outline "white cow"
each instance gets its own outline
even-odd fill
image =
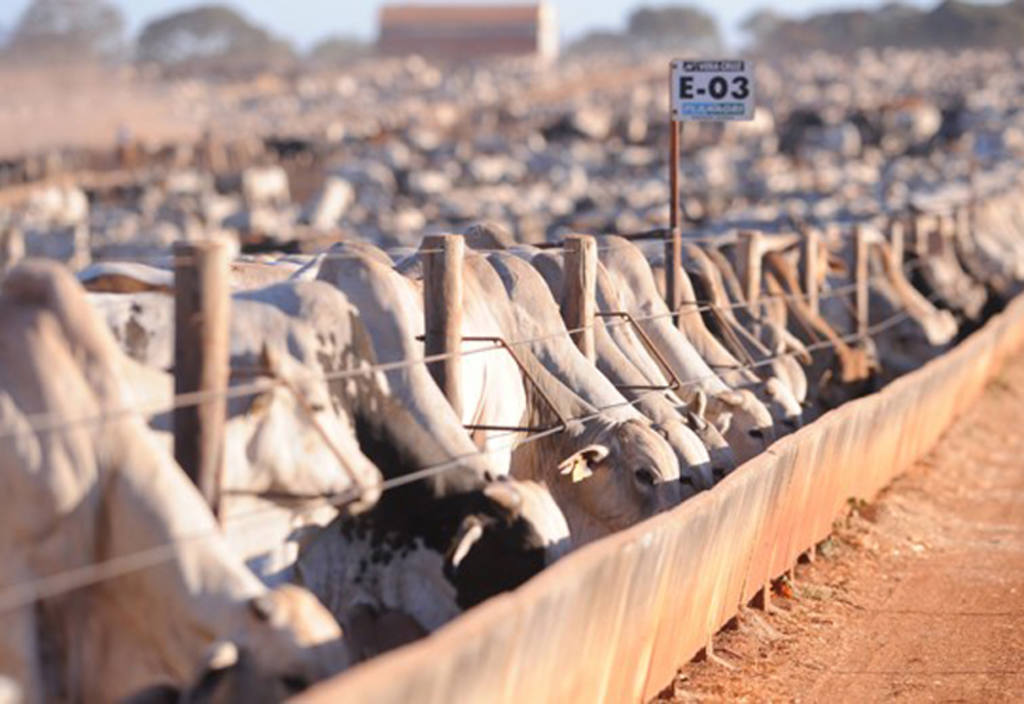
[[[20,682],[28,703],[65,697],[84,702],[110,702],[155,685],[187,687],[204,668],[228,668],[244,656],[250,674],[262,677],[262,699],[273,700],[343,668],[349,661],[337,624],[306,591],[293,587],[270,592],[231,554],[202,498],[136,414],[121,411],[135,407],[135,396],[121,373],[127,362],[71,275],[56,265],[28,260],[9,273],[3,282],[0,310],[5,332],[0,347],[0,487],[11,502],[4,516],[0,552],[5,568],[0,579],[0,591],[64,572],[101,564],[119,567],[71,591],[44,592],[37,609],[29,600],[0,613],[0,670]],[[207,659],[208,648],[219,639],[231,643],[215,648],[218,658]],[[108,413],[107,419],[66,425],[64,419],[99,418]]]

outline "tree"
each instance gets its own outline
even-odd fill
[[[788,20],[770,9],[758,9],[741,22],[740,29],[748,32],[755,43],[760,43],[765,41],[783,25]]]
[[[711,15],[695,7],[679,5],[655,8],[645,7],[639,8],[630,15],[628,26],[628,34],[652,46],[659,47],[700,44],[708,50],[716,50],[721,47],[721,36],[716,22]]]
[[[124,18],[118,8],[104,0],[33,0],[22,14],[11,33],[5,52],[16,59],[37,62],[54,62],[104,59],[117,56],[123,49]]]
[[[620,33],[601,30],[597,30],[588,33],[568,46],[565,51],[566,55],[573,56],[578,56],[620,53],[627,53],[631,48],[631,43],[627,37]]]
[[[344,66],[367,56],[371,53],[371,47],[365,42],[353,37],[330,36],[320,41],[312,47],[307,57],[308,61],[316,66],[329,67],[335,67]]]
[[[275,37],[262,28],[251,23],[236,11],[226,6],[207,5],[171,14],[148,23],[143,29],[137,41],[136,56],[139,61],[158,64],[166,68],[187,72],[235,72],[278,68],[293,61],[294,54],[288,43]]]

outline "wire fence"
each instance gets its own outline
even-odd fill
[[[166,543],[147,549],[63,571],[52,575],[15,584],[0,589],[0,613],[8,612],[36,602],[172,561],[184,546],[223,536],[220,526],[212,529],[178,537]],[[382,492],[440,475],[460,467],[467,459],[513,450],[565,431],[562,426],[517,437],[518,433],[510,433],[510,441],[453,457],[447,460],[364,488],[354,487],[339,494],[309,496],[298,512],[311,512],[325,506],[335,506],[359,499],[368,492]],[[62,419],[27,417],[33,428],[0,435],[0,439],[25,432],[43,432],[69,428],[81,424],[101,422],[140,412],[138,408],[119,410],[83,419]],[[876,335],[910,317],[911,313],[904,308],[860,333],[852,333],[833,340],[806,345],[807,352],[829,349],[841,342],[852,342]],[[182,394],[176,396],[172,407],[201,402],[217,395],[243,396],[272,388],[274,381],[235,386],[225,392]],[[609,410],[639,405],[652,395],[665,393],[666,389],[651,389],[637,394],[634,398],[594,408],[592,412],[569,419],[570,422],[584,424],[599,418]],[[319,376],[324,380],[406,367],[452,356],[443,354]],[[800,351],[792,350],[734,367],[738,370],[752,370],[769,365],[781,358],[799,355]],[[240,522],[277,512],[277,508],[259,508],[230,516],[229,521]],[[522,345],[565,335],[591,326],[567,330],[508,343]],[[680,381],[683,388],[696,386],[720,377],[716,372]],[[487,349],[453,353],[463,355],[499,349],[499,344]],[[848,286],[831,292],[833,296],[846,295]],[[645,320],[670,316],[671,312],[636,319]],[[793,294],[774,298],[794,299]],[[226,488],[225,495],[231,495],[232,489]]]
[[[28,427],[0,432],[0,439],[64,430],[79,426],[96,425],[138,413],[151,416],[201,404],[221,398],[232,400],[267,392],[280,384],[275,380],[268,377],[250,382],[233,385],[226,389],[187,392],[176,395],[168,402],[135,405],[129,408],[110,409],[75,418],[49,413],[27,414],[25,418]],[[606,328],[669,318],[679,315],[680,311],[666,311],[627,319],[595,321],[584,325],[502,343],[481,343],[473,349],[427,355],[416,358],[364,365],[359,367],[324,373],[311,372],[297,375],[297,379],[306,382],[332,382],[402,369],[441,361],[455,357],[460,358],[500,350],[505,346],[518,347],[552,340],[587,331],[601,325]],[[681,312],[708,312],[750,308],[746,301],[737,301],[727,304],[718,304],[705,301],[683,301],[682,306],[696,306]],[[775,301],[791,302],[809,300],[809,294],[776,294],[760,296],[757,304]],[[849,295],[857,289],[857,283],[832,288],[819,296],[819,301]],[[875,275],[867,281],[869,286],[885,279],[885,275]],[[921,264],[914,262],[904,267],[905,272]]]

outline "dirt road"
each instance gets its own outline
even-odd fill
[[[956,422],[930,454],[872,504],[853,507],[850,516],[837,524],[835,536],[821,545],[815,562],[797,566],[795,583],[780,582],[769,613],[747,608],[715,640],[716,661],[689,664],[664,693],[661,702],[738,701],[871,702],[875,701],[1024,702],[1024,359],[1022,355],[996,378],[973,409]]]

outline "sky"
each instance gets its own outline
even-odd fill
[[[803,16],[813,12],[841,7],[876,7],[884,3],[877,0],[788,0],[783,3],[766,0],[680,0],[676,3],[659,0],[548,0],[556,7],[562,41],[569,41],[593,29],[622,29],[632,9],[640,5],[691,4],[709,11],[716,17],[730,44],[736,44],[741,37],[736,25],[754,10],[769,6],[789,16]],[[294,42],[301,48],[307,48],[319,39],[331,34],[356,35],[369,40],[375,36],[377,10],[384,0],[212,0],[235,6],[251,19]],[[176,10],[205,3],[201,0],[114,0],[128,20],[130,30],[134,33],[149,20]],[[0,26],[10,29],[31,0],[0,0]],[[910,0],[911,4],[930,6],[936,1]]]

